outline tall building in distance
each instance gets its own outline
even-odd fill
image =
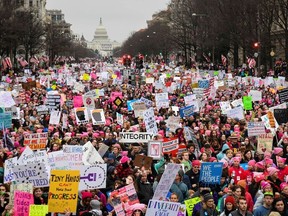
[[[93,40],[91,42],[87,41],[87,47],[95,51],[96,49],[100,55],[105,56],[111,56],[114,48],[122,46],[121,45],[121,44],[115,41],[111,41],[108,36],[106,28],[104,27],[102,22],[102,18],[100,18],[100,22],[98,27],[96,29]]]

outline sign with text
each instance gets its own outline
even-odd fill
[[[78,170],[51,170],[50,183],[48,201],[48,206],[49,212],[55,212],[64,213],[66,209],[70,209],[70,212],[76,212],[78,195],[78,188],[80,180],[80,171]]]
[[[89,140],[83,147],[83,150],[82,161],[84,164],[85,165],[91,165],[100,163],[104,163],[104,161],[95,148]]]
[[[120,132],[120,138],[119,142],[124,143],[147,143],[151,140],[153,140],[154,136],[153,134],[145,132]]]
[[[33,194],[27,192],[19,191],[15,190],[17,191],[14,191],[14,215],[21,216],[29,216],[29,206],[35,203],[34,202]]]
[[[188,106],[180,108],[179,113],[181,118],[192,116],[194,112],[194,107],[195,106],[191,105],[189,106]]]
[[[0,113],[0,127],[2,131],[4,128],[11,128],[12,120],[12,115],[8,113]]]
[[[281,103],[288,102],[288,88],[283,89],[278,91],[279,98]]]
[[[249,138],[251,136],[255,136],[263,134],[266,134],[265,129],[264,122],[248,122],[247,124],[248,130],[248,134]]]
[[[74,108],[75,116],[76,116],[76,120],[78,125],[80,124],[87,123],[89,122],[89,118],[87,108],[85,107],[81,107],[77,108]]]
[[[154,110],[152,107],[148,109],[143,112],[143,120],[145,124],[146,130],[149,133],[151,133],[155,135],[158,134],[158,130],[155,119]]]
[[[61,104],[61,95],[57,94],[53,95],[55,94],[48,94],[47,97],[46,106],[51,110],[60,110]]]
[[[269,152],[273,152],[272,151],[273,135],[271,133],[265,134],[259,135],[257,141],[258,141],[257,146],[257,152],[261,153],[262,154],[266,153],[265,152],[265,151]]]
[[[153,216],[167,215],[172,216],[177,216],[180,208],[181,204],[176,202],[172,202],[156,200],[149,200],[149,202],[147,208],[146,215]]]
[[[203,184],[220,184],[220,179],[221,179],[223,163],[219,162],[203,162],[202,164],[201,162],[200,177],[199,182]]]
[[[86,166],[81,166],[80,171],[80,179],[79,190],[88,190],[101,188],[105,188],[106,186],[107,168],[107,164],[98,164],[94,165]]]
[[[30,207],[29,216],[46,216],[46,215],[48,212],[48,205],[30,205]]]
[[[45,149],[48,137],[48,134],[46,133],[34,133],[32,134],[25,134],[24,137],[24,146],[28,146],[33,150],[41,149]]]

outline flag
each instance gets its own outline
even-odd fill
[[[256,60],[253,58],[248,58],[247,56],[247,61],[249,68],[254,68],[256,65]]]
[[[203,56],[208,63],[212,62],[211,61],[209,57],[210,56],[207,56],[203,51]]]
[[[45,55],[43,55],[41,59],[42,61],[47,63],[48,61],[49,63],[49,56]]]
[[[33,55],[30,59],[30,62],[35,64],[39,64],[39,61],[37,57]]]
[[[28,63],[23,57],[19,57],[18,59],[17,57],[17,60],[22,67],[24,67],[28,65]]]
[[[12,63],[10,57],[5,57],[4,60],[8,68],[12,69]]]
[[[226,66],[227,62],[227,58],[223,55],[221,55],[221,58],[223,66]]]
[[[204,97],[209,97],[210,95],[211,89],[214,85],[214,77],[212,77],[211,79],[210,77],[209,84],[209,88],[203,90],[203,93]]]
[[[7,64],[5,60],[6,59],[2,59],[2,64],[3,70],[6,70],[7,68]]]

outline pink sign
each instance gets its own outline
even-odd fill
[[[110,96],[112,101],[113,101],[118,97],[122,99],[123,97],[122,92],[111,92],[111,95]]]
[[[74,96],[73,99],[73,104],[75,108],[82,107],[83,105],[83,100],[82,96]]]
[[[33,194],[27,192],[19,191],[16,190],[14,193],[14,215],[21,216],[29,216],[29,206],[35,203],[34,202]]]

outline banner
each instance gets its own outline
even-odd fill
[[[265,122],[249,122],[247,123],[248,131],[248,135],[249,137],[254,136],[260,135],[262,134],[266,134],[264,123]]]
[[[252,110],[253,109],[252,104],[252,97],[250,96],[243,96],[243,101],[244,109],[247,110]]]
[[[245,119],[244,116],[244,111],[242,107],[243,106],[240,106],[236,107],[232,109],[226,111],[227,117],[229,117],[233,119],[238,118],[240,120]]]
[[[51,111],[50,117],[49,124],[54,125],[58,125],[60,121],[61,113],[61,111]]]
[[[169,108],[169,104],[168,93],[156,93],[155,95],[156,105],[157,109],[164,108]]]
[[[47,172],[46,171],[46,165],[43,163],[36,163],[32,164],[33,163],[30,164],[14,166],[12,169],[14,174],[14,179],[15,177],[16,184],[25,183],[32,183],[34,187],[49,187],[48,176]]]
[[[82,161],[84,164],[85,165],[93,165],[99,163],[104,163],[104,161],[95,148],[89,140],[83,147],[83,150]]]
[[[48,212],[48,205],[30,205],[29,216],[46,216],[46,215]]]
[[[31,134],[24,134],[24,146],[28,146],[33,150],[41,149],[45,149],[46,147],[47,142],[48,138],[48,134],[46,133],[35,133]]]
[[[166,168],[156,188],[154,195],[152,199],[155,200],[165,200],[166,197],[175,179],[176,175],[181,168],[181,165],[179,164],[169,163]]]
[[[164,153],[168,153],[177,149],[178,149],[178,142],[179,144],[178,138],[164,138],[162,144],[162,152]]]
[[[154,111],[153,107],[148,108],[150,109],[144,111],[143,114],[143,120],[145,124],[146,130],[148,133],[152,133],[152,134],[156,135],[158,134],[158,130],[157,125],[155,119]]]
[[[112,191],[110,195],[111,201],[117,216],[130,216],[132,215],[132,211],[130,206],[135,204],[138,203],[139,203],[138,197],[133,184],[130,184],[126,186],[114,191]]]
[[[95,165],[85,166],[81,166],[80,171],[80,177],[79,190],[89,190],[93,189],[106,188],[107,168],[107,164],[97,164]]]
[[[57,94],[47,94],[46,106],[51,110],[60,110],[61,108],[61,95]]]
[[[81,124],[88,123],[89,121],[89,119],[87,109],[86,107],[81,107],[77,108],[74,108],[75,116],[76,116],[76,120],[78,125]]]
[[[119,142],[124,143],[147,143],[151,140],[153,140],[154,136],[153,134],[145,132],[120,132],[119,137],[120,135],[120,139]]]
[[[29,216],[29,211],[30,205],[34,204],[34,199],[33,194],[27,192],[19,191],[16,190],[14,193],[14,208],[13,206],[14,211],[14,215],[21,216]]]
[[[176,202],[172,202],[156,200],[149,200],[149,202],[147,208],[146,215],[153,216],[167,215],[168,216],[177,216],[180,208],[181,204]]]
[[[181,118],[192,116],[194,113],[194,107],[193,105],[189,105],[191,106],[187,106],[182,108],[181,107],[179,113]]]
[[[220,183],[222,172],[223,163],[221,162],[202,162],[201,165],[199,182],[201,185],[201,183],[205,185],[205,184],[209,185],[210,184],[220,184]]]
[[[258,136],[257,143],[257,152],[261,153],[259,154],[263,154],[266,152],[264,151],[271,152],[272,152],[273,137],[274,136],[270,133],[267,134],[263,134]]]
[[[93,125],[103,125],[107,122],[106,121],[104,113],[104,110],[102,109],[93,109],[95,110],[90,110],[91,114],[92,120]]]
[[[11,128],[12,120],[12,115],[10,114],[4,113],[0,113],[0,127],[2,131],[4,128]]]
[[[279,98],[281,103],[288,102],[288,88],[283,89],[278,91]]]
[[[5,160],[4,173],[4,178],[3,176],[4,183],[13,182],[15,180],[13,170],[14,166],[17,166],[17,157],[12,157],[14,158],[7,159]]]
[[[48,155],[48,163],[50,167],[51,170],[57,169],[58,170],[67,170],[71,169],[70,165],[69,164],[69,160],[68,162],[67,158],[70,159],[66,156],[65,158],[63,151],[61,150],[62,151],[49,152]]]
[[[63,156],[64,161],[67,161],[70,167],[79,167],[83,165],[82,156],[83,158],[83,146],[81,146],[63,145]]]
[[[124,123],[124,119],[123,115],[117,112],[116,114],[117,124],[121,125],[122,127]]]
[[[80,179],[80,171],[78,170],[51,170],[50,182],[49,191],[48,202],[48,206],[49,212],[53,212],[64,213],[66,209],[70,209],[70,212],[76,212],[77,206],[78,194],[78,190]]]

